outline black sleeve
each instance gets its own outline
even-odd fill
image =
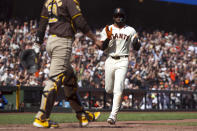
[[[103,40],[102,49],[100,50],[104,50],[108,48],[109,43],[110,39],[107,38],[104,42]]]
[[[138,38],[134,38],[132,43],[133,47],[134,50],[138,51],[140,49],[141,45],[141,43],[140,43]]]

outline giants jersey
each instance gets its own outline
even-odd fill
[[[112,29],[112,38],[109,43],[108,47],[105,52],[109,54],[111,56],[118,56],[129,55],[129,49],[131,44],[133,40],[133,37],[136,33],[135,29],[127,25],[125,25],[125,26],[121,28],[115,27],[113,24],[109,26],[109,31],[111,27]],[[107,35],[105,29],[106,28],[104,28],[101,33],[101,41],[105,41],[107,39]]]

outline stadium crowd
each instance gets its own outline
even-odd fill
[[[175,33],[158,30],[150,32],[143,31],[139,32],[140,39],[142,47],[141,47],[140,51],[136,52],[131,48],[129,59],[130,60],[127,76],[125,82],[125,88],[132,89],[164,90],[186,90],[195,91],[197,83],[197,69],[196,65],[197,61],[197,43],[185,36]],[[46,52],[45,47],[48,36],[48,29],[46,32],[44,42],[41,47],[41,52],[39,55],[40,62],[39,69],[35,74],[28,74],[26,70],[20,65],[20,52],[31,47],[33,44],[35,34],[37,27],[37,21],[32,20],[27,22],[21,22],[18,20],[14,20],[7,22],[0,22],[0,85],[4,86],[8,85],[39,86],[45,86],[45,81],[48,77],[50,62],[50,58]],[[73,50],[71,63],[78,77],[78,81],[79,87],[100,88],[104,88],[104,62],[107,56],[103,51],[95,49],[91,40],[80,32],[78,32],[75,37],[76,38],[73,44]],[[122,108],[128,108],[132,106],[137,108],[137,105],[131,105],[132,94],[128,96],[124,96],[122,104]],[[156,94],[150,94],[146,97],[150,99],[150,108],[153,108],[157,105]],[[102,108],[104,105],[97,100],[93,106]],[[95,32],[99,39],[101,30],[101,29],[96,29]],[[167,107],[169,101],[164,105],[161,104],[162,108]],[[179,96],[175,96],[173,101],[177,101],[175,97]],[[107,105],[110,105],[108,101]],[[146,108],[149,108],[148,104]],[[140,108],[144,108],[142,105]],[[173,98],[173,93],[171,97]]]
[[[197,71],[196,67],[197,57],[197,42],[186,39],[185,36],[170,32],[156,30],[152,32],[143,31],[139,33],[142,46],[138,53],[131,49],[129,58],[130,62],[126,80],[125,81],[125,88],[133,89],[144,88],[142,89],[167,90],[195,90],[197,82]],[[32,46],[35,33],[37,26],[37,22],[32,20],[28,22],[20,22],[16,20],[8,22],[0,22],[0,79],[1,85],[16,85],[18,84],[26,86],[44,86],[44,80],[46,80],[49,72],[50,59],[47,54],[44,48],[48,37],[48,32],[46,31],[44,43],[41,48],[40,59],[40,70],[34,74],[28,74],[21,65],[19,57],[21,51]],[[79,87],[104,88],[104,61],[106,58],[105,52],[93,48],[93,44],[91,40],[79,32],[76,34],[76,38],[73,44],[73,58],[71,61],[72,65],[76,72],[78,77]],[[96,29],[95,32],[99,38],[100,36],[101,29]]]

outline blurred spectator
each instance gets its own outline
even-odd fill
[[[197,70],[197,58],[197,42],[187,38],[187,36],[180,35],[176,33],[162,31],[158,30],[150,31],[143,30],[139,34],[142,46],[140,51],[136,52],[131,49],[130,54],[128,72],[125,81],[125,88],[134,89],[152,89],[153,85],[156,85],[156,90],[194,90],[196,86]],[[32,46],[32,42],[34,38],[37,27],[37,21],[33,20],[21,22],[17,20],[13,20],[8,22],[0,22],[0,85],[16,85],[18,84],[26,86],[44,86],[46,80],[49,72],[49,67],[50,59],[44,47],[48,37],[48,29],[47,29],[43,46],[41,49],[40,57],[41,61],[40,70],[30,77],[21,65],[19,57],[21,51]],[[79,87],[100,88],[104,88],[104,62],[106,58],[106,55],[103,51],[92,48],[92,41],[85,36],[79,31],[75,36],[75,40],[73,44],[73,53],[71,63],[78,77],[78,81]],[[99,38],[101,29],[96,29],[97,38]]]
[[[196,104],[197,102],[197,83],[197,42],[190,39],[191,37],[180,35],[175,32],[167,32],[156,29],[152,31],[142,30],[139,34],[142,46],[139,52],[135,52],[131,48],[129,58],[129,66],[125,81],[125,89],[131,89],[164,90],[185,91],[189,91],[193,92],[193,95],[176,93],[172,94],[166,93],[147,93],[147,95],[138,93],[134,93],[123,98],[122,104],[122,108],[127,108],[131,107],[137,109],[151,109],[158,108],[163,110],[172,108],[175,109],[184,109],[197,108]],[[48,38],[48,29],[47,29],[44,41],[40,51],[41,52],[39,57],[41,61],[40,69],[34,74],[30,76],[21,65],[19,57],[21,51],[32,46],[33,41],[37,27],[37,21],[35,20],[26,21],[22,22],[18,20],[12,20],[14,21],[2,22],[0,20],[0,85],[8,85],[39,86],[45,86],[45,82],[48,78],[50,64],[50,59],[44,47]],[[91,40],[89,39],[80,32],[75,35],[75,40],[72,47],[72,58],[71,63],[78,77],[78,83],[80,88],[104,88],[104,62],[106,58],[106,54],[100,50],[94,50]],[[104,106],[103,100],[99,101],[97,100],[89,100],[89,94],[87,93],[81,98],[83,99],[82,104],[87,108],[93,106],[96,108],[103,108]],[[111,108],[111,98],[107,98],[105,108],[107,109]],[[95,29],[97,37],[100,38],[101,29]],[[61,101],[62,106],[69,107],[69,103]],[[146,108],[145,105],[145,97],[146,99]]]
[[[4,109],[4,107],[7,103],[8,105],[8,101],[3,94],[1,90],[0,93],[0,109]]]
[[[126,95],[123,97],[122,104],[121,108],[125,109],[129,109],[131,106],[131,102],[128,96]]]

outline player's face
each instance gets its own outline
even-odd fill
[[[125,16],[122,14],[115,14],[113,18],[114,18],[114,22],[119,26],[123,26],[125,21]]]
[[[115,14],[114,16],[114,20],[115,19],[119,20],[124,19],[124,15],[122,14]]]

